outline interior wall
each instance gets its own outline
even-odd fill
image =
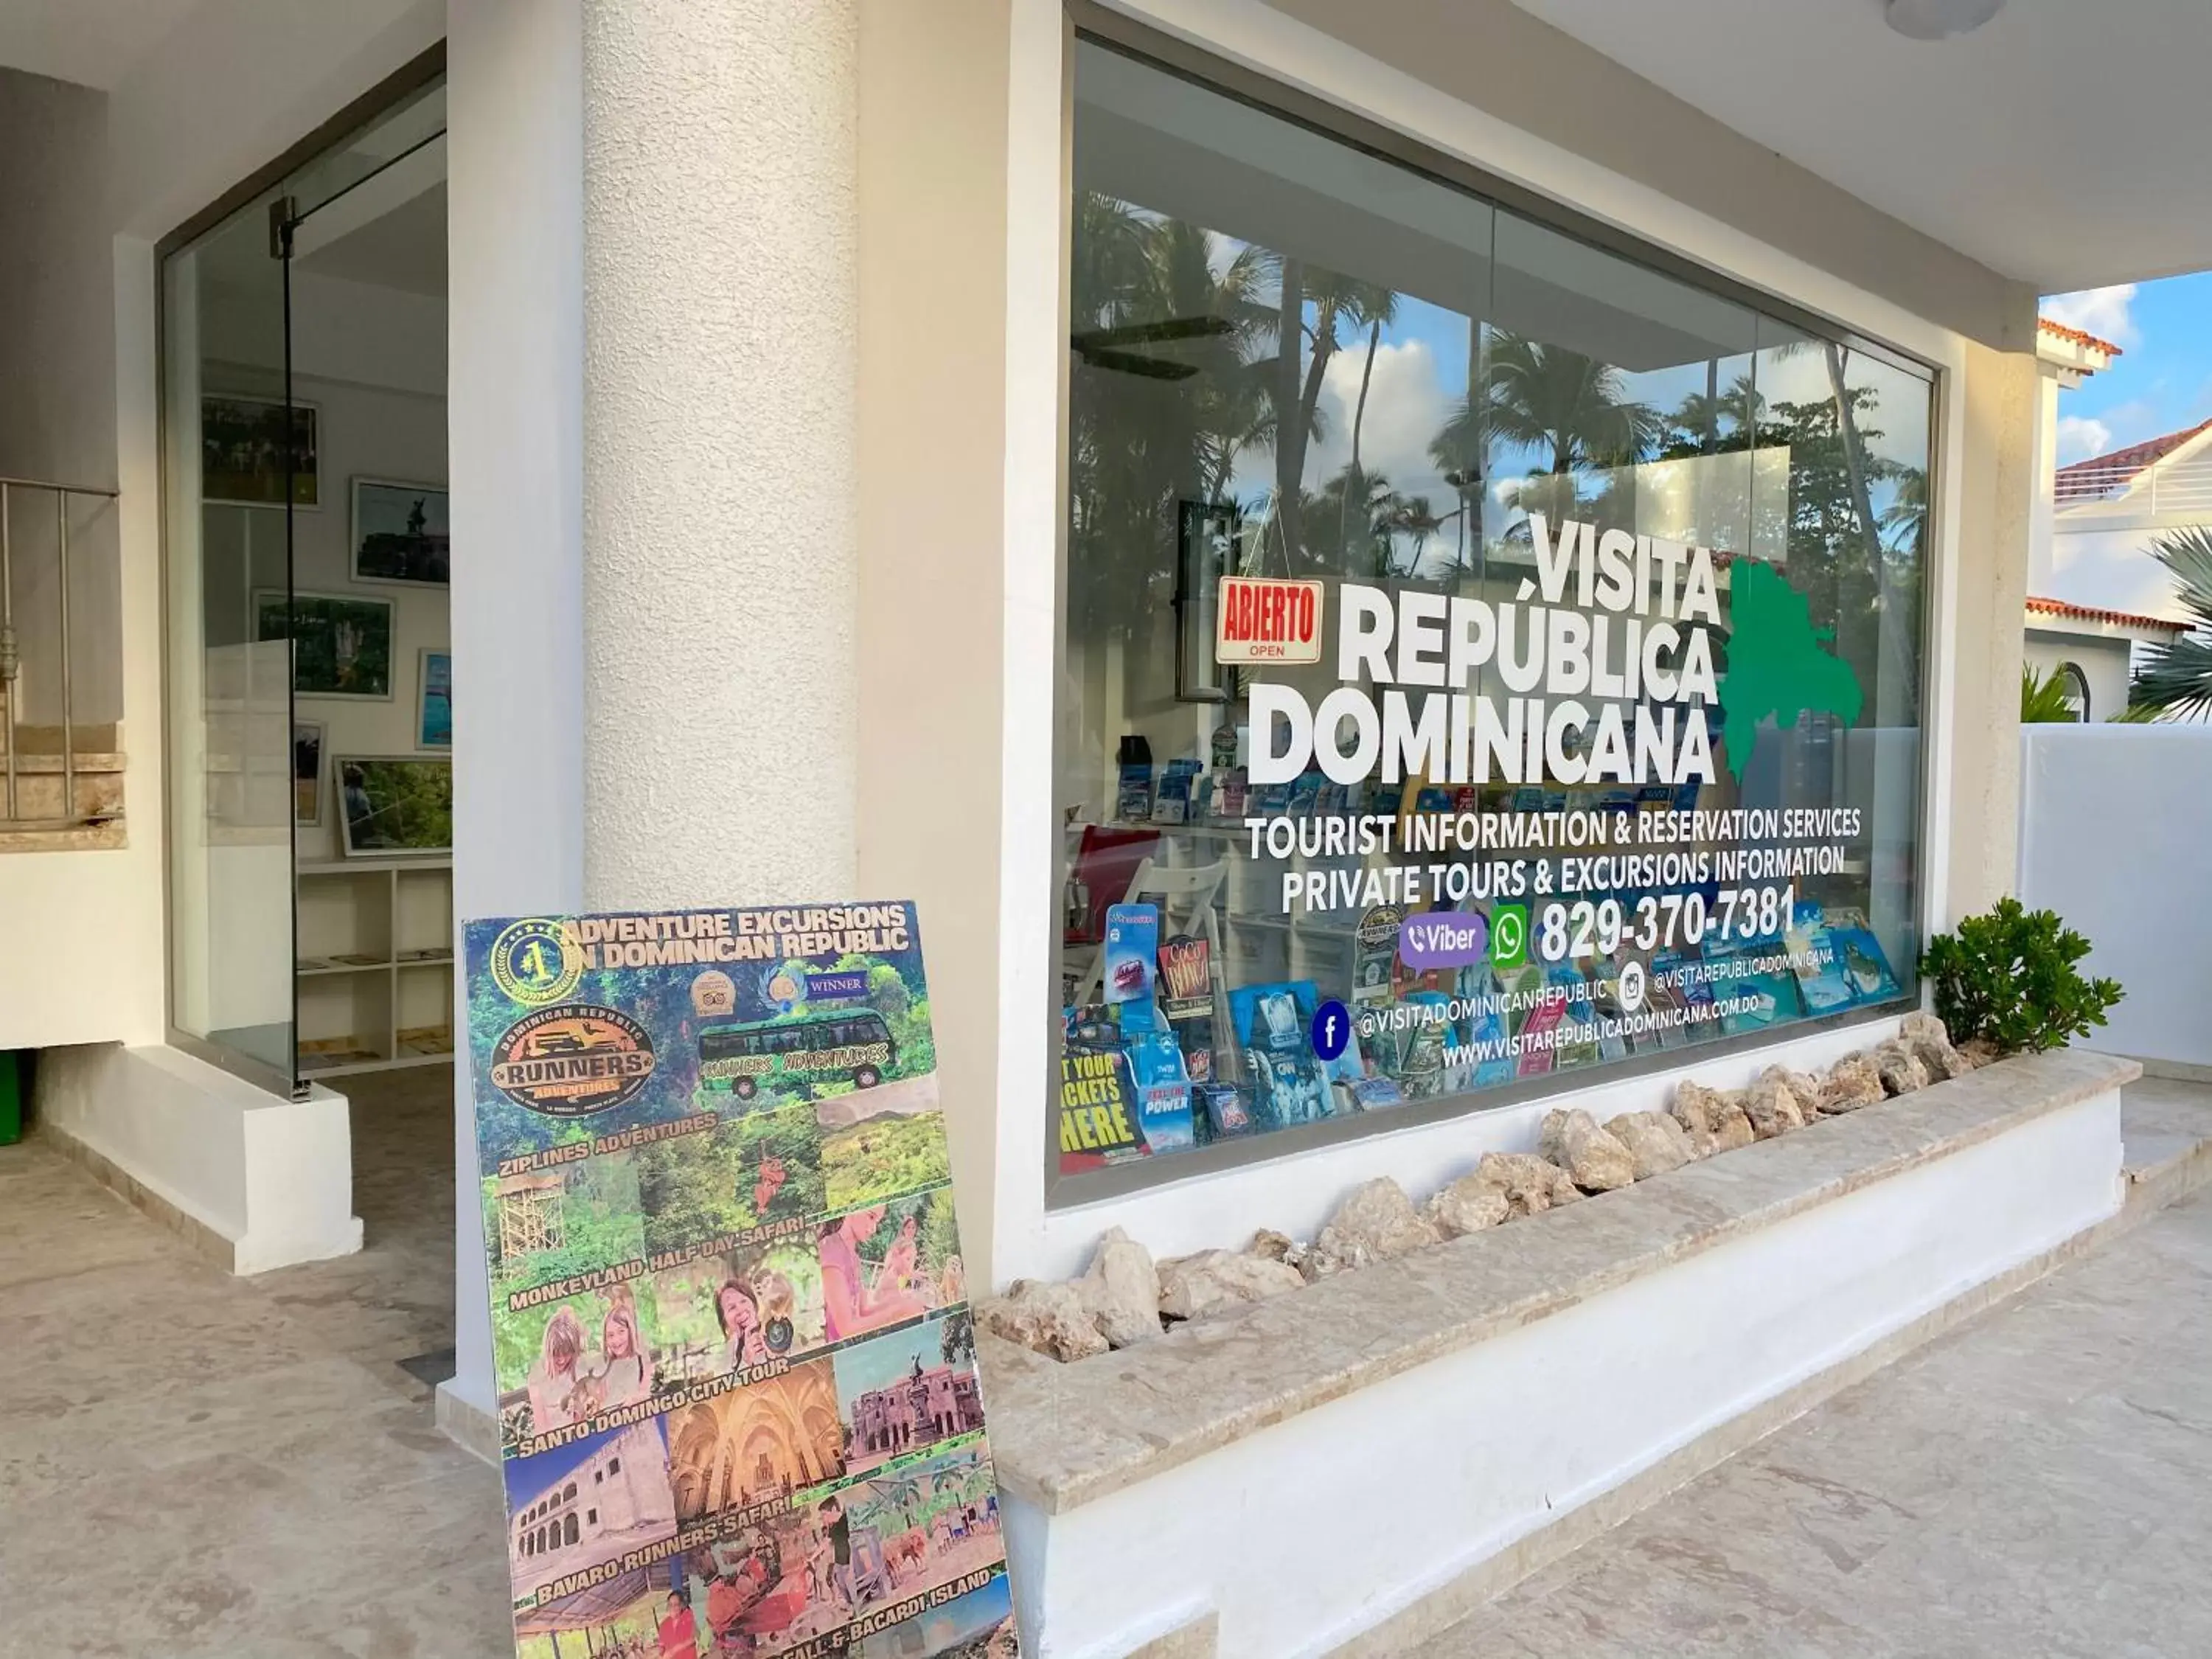
[[[116,465],[112,272],[100,209],[107,100],[98,91],[13,70],[0,69],[0,247],[9,249],[0,274],[0,475],[98,489],[112,487]],[[77,500],[70,508],[72,719],[82,726],[104,726],[123,716],[116,517],[112,503]],[[52,496],[16,494],[12,509],[15,616],[25,653],[19,719],[25,724],[58,725],[63,718],[58,662],[59,544]]]
[[[438,40],[444,21],[442,0],[362,0],[341,7],[301,7],[285,0],[208,0],[107,94],[5,70],[0,76],[0,471],[120,487],[118,500],[72,530],[86,574],[71,590],[82,617],[96,615],[98,591],[119,624],[106,673],[88,655],[76,710],[80,720],[122,720],[127,845],[118,851],[0,854],[0,912],[8,938],[40,941],[0,961],[0,1048],[96,1042],[159,1042],[166,1026],[160,428],[154,242]]]
[[[1007,0],[944,0],[924,9],[902,0],[862,0],[860,48],[860,520],[858,854],[860,886],[870,896],[915,898],[919,907],[966,1260],[988,1262],[997,1142],[996,1011],[1002,635],[1004,624],[1003,526],[991,511],[1006,466],[1004,348]]]
[[[72,514],[75,713],[80,723],[124,720],[125,847],[112,851],[0,853],[0,934],[37,945],[0,951],[0,1050],[109,1039],[147,1040],[159,1034],[161,1012],[158,564],[118,559],[123,526],[153,526],[152,479],[118,455],[118,357],[153,336],[152,293],[114,258],[103,216],[107,100],[94,90],[0,70],[0,474],[124,489],[117,502],[83,505]],[[20,547],[17,623],[26,641],[56,626],[52,538]],[[42,538],[46,497],[16,506],[16,527]],[[27,716],[58,719],[58,699],[27,697]]]
[[[442,586],[356,581],[351,573],[351,483],[358,477],[446,487],[448,476],[445,385],[447,301],[441,298],[295,270],[292,297],[294,397],[317,410],[319,506],[293,514],[295,591],[389,600],[395,611],[389,699],[295,696],[295,719],[325,726],[323,799],[319,823],[299,829],[298,854],[304,861],[339,858],[343,846],[329,795],[331,757],[430,753],[419,744],[420,652],[450,650],[450,591]],[[276,397],[283,391],[282,365],[267,363],[253,344],[270,331],[252,313],[276,297],[264,288],[229,286],[210,292],[202,312],[209,358],[203,369],[207,391]],[[283,516],[273,510],[214,507],[204,510],[208,557],[218,562],[241,558],[244,537],[282,538]]]

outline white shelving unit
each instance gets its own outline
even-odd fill
[[[319,1078],[452,1061],[454,1042],[453,927],[451,859],[408,858],[308,861],[298,865],[297,1047],[300,1074]]]

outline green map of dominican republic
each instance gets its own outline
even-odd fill
[[[1810,623],[1808,601],[1769,565],[1744,560],[1734,567],[1728,672],[1717,680],[1725,720],[1722,735],[1730,772],[1740,785],[1762,725],[1771,720],[1778,730],[1790,728],[1806,712],[1830,713],[1846,726],[1856,721],[1863,705],[1863,691],[1850,666],[1823,647],[1833,640],[1834,629],[1815,629]]]

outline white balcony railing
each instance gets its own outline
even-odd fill
[[[2212,520],[2212,455],[2197,456],[2160,465],[2078,465],[2062,471],[2055,480],[2054,501],[2059,512],[2094,511],[2172,520]]]

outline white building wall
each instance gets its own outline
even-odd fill
[[[2203,856],[2204,825],[2212,820],[2212,727],[2200,724],[2034,726],[2023,729],[2021,897],[2031,908],[2050,908],[2088,939],[2093,948],[2081,971],[2118,979],[2127,995],[2084,1046],[2153,1061],[2212,1067],[2212,1024],[2204,1015],[2212,1000],[2212,957],[2203,949],[2202,923],[2212,915],[2212,866]]]
[[[2144,528],[2100,528],[2094,515],[2059,512],[2053,518],[2050,571],[2044,585],[2031,586],[2031,593],[2073,604],[2152,616],[2178,616],[2172,579],[2149,550],[2156,532]]]
[[[470,555],[456,560],[451,592],[455,683],[455,919],[571,910],[584,904],[582,38],[577,6],[540,0],[453,0],[448,40],[449,439],[453,540]],[[457,1373],[447,1393],[480,1415],[495,1408],[489,1295],[470,1067],[461,1062],[455,1073],[455,1281]]]
[[[2042,678],[2066,663],[2080,667],[2089,690],[2091,720],[2099,722],[2112,720],[2127,705],[2132,641],[2126,638],[2070,637],[2031,630],[2026,639],[2026,662]]]

